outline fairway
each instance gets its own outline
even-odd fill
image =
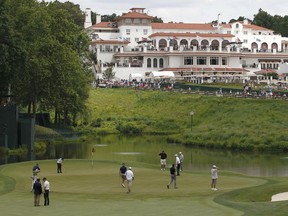
[[[250,177],[219,170],[219,178],[218,191],[212,191],[210,188],[210,176],[209,169],[194,173],[192,172],[183,172],[177,179],[177,183],[178,189],[167,189],[166,186],[170,178],[169,171],[161,171],[158,167],[145,164],[126,164],[132,167],[135,177],[130,195],[125,192],[128,190],[120,185],[120,178],[118,174],[121,163],[117,163],[98,161],[94,161],[93,168],[90,160],[65,160],[62,174],[56,174],[56,161],[47,160],[45,161],[38,161],[41,169],[39,174],[40,178],[47,177],[50,182],[51,187],[50,198],[50,206],[43,206],[44,199],[41,196],[41,207],[33,207],[33,194],[31,191],[31,171],[32,167],[36,162],[27,162],[11,164],[0,166],[0,201],[1,215],[35,215],[39,216],[50,215],[56,216],[73,215],[174,215],[178,214],[185,215],[251,215],[267,215],[261,211],[267,212],[263,206],[271,210],[281,208],[280,213],[287,212],[287,201],[271,203],[268,199],[266,202],[241,202],[247,197],[237,198],[243,189],[245,194],[253,193],[253,189],[248,188],[258,187],[257,191],[264,189],[269,183],[269,179]],[[276,184],[283,184],[287,179],[280,179]],[[248,214],[253,211],[250,209],[254,209],[253,214]]]

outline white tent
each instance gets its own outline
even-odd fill
[[[142,74],[138,73],[131,73],[129,76],[129,81],[135,80],[139,82],[143,77]]]
[[[286,63],[282,63],[284,64],[280,64],[279,67],[279,68],[277,72],[279,74],[287,74],[288,72],[288,64]]]
[[[171,71],[153,71],[149,74],[149,78],[154,79],[171,79],[175,78],[175,76],[173,72]]]

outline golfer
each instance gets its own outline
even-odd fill
[[[211,171],[211,180],[212,178],[211,185],[211,190],[217,190],[216,186],[218,177],[218,170],[216,165],[213,165]]]
[[[131,167],[129,167],[125,174],[127,182],[128,189],[127,193],[130,193],[131,191],[132,182],[134,179],[134,174]]]
[[[164,151],[164,150],[160,153],[159,154],[160,158],[160,162],[161,170],[165,170],[166,166],[166,163],[167,155]]]
[[[167,185],[168,190],[172,182],[174,182],[174,189],[177,189],[176,184],[176,171],[175,166],[173,163],[170,169],[170,180],[168,184]]]
[[[63,158],[59,158],[57,161],[57,173],[62,173],[62,166],[64,159]]]
[[[125,174],[127,170],[126,165],[125,167],[125,163],[123,163],[119,170],[119,174],[122,180],[122,184],[121,182],[122,187],[125,187],[125,183],[124,185],[126,179],[126,175]]]

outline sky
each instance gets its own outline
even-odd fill
[[[238,0],[69,0],[69,1],[80,5],[80,9],[84,11],[86,8],[90,8],[92,11],[102,15],[110,15],[114,13],[118,15],[129,12],[129,9],[134,8],[146,8],[146,13],[151,16],[156,16],[161,19],[166,23],[171,21],[175,22],[194,23],[208,23],[218,19],[218,13],[220,22],[228,22],[232,19],[237,19],[241,16],[253,20],[255,14],[257,14],[260,8],[272,16],[277,15],[283,16],[288,15],[288,0],[276,0],[272,1],[264,0],[252,0],[248,1]],[[61,2],[65,2],[68,0],[57,0]]]

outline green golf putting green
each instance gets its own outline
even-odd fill
[[[51,189],[50,196],[50,206],[42,206],[45,198],[41,197],[41,207],[33,207],[33,192],[31,192],[32,177],[32,167],[36,161],[10,164],[0,166],[0,201],[1,215],[35,215],[39,216],[46,215],[60,216],[67,215],[140,215],[173,215],[177,214],[190,215],[277,215],[286,214],[288,208],[287,201],[279,202],[270,202],[271,195],[284,190],[287,185],[287,177],[269,178],[252,177],[219,170],[218,191],[212,191],[210,187],[210,170],[205,170],[198,172],[182,172],[177,178],[177,189],[165,187],[170,179],[169,171],[160,171],[157,165],[126,163],[127,166],[131,166],[135,176],[131,194],[126,194],[127,188],[122,188],[119,174],[120,162],[106,162],[94,160],[93,167],[90,160],[64,160],[63,173],[56,173],[56,160],[37,161],[42,171],[37,175],[41,178],[45,177],[49,180]]]

